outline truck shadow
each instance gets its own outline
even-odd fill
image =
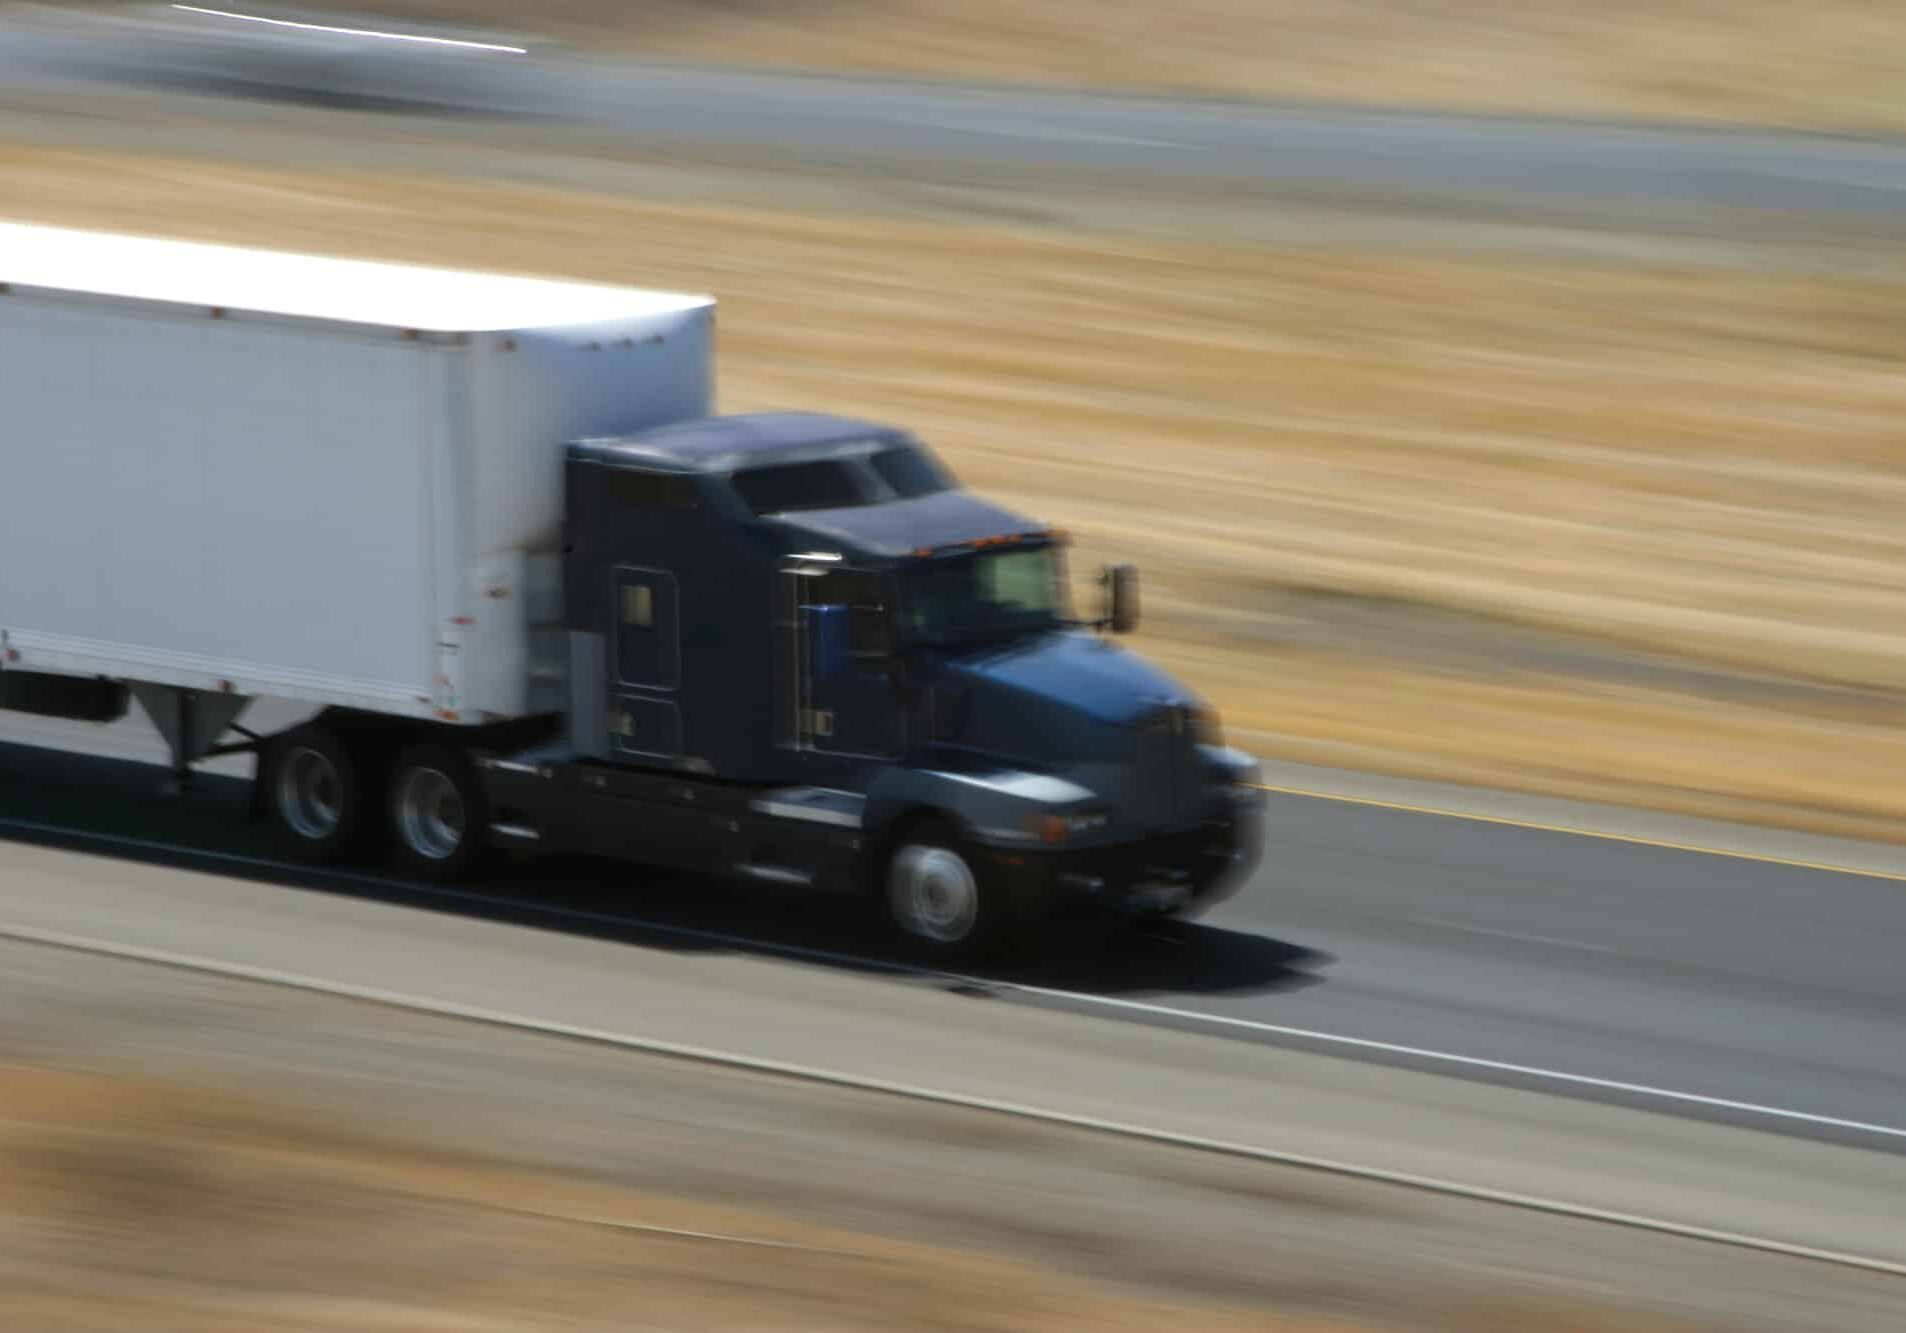
[[[527,862],[490,886],[500,900],[603,918],[602,925],[623,929],[631,942],[678,952],[750,952],[858,971],[917,973],[922,963],[878,925],[866,904],[844,897],[781,892],[710,877],[641,872],[619,863],[566,859]],[[1317,971],[1333,961],[1328,955],[1293,942],[1195,921],[1130,922],[1105,915],[1081,914],[1053,922],[1034,942],[997,961],[962,965],[954,970],[975,980],[1107,995],[1247,994],[1299,989],[1322,981]]]
[[[1308,988],[1324,981],[1319,971],[1335,961],[1329,954],[1291,941],[1192,921],[1170,921],[1137,924],[1096,921],[1076,924],[1063,933],[1052,933],[1036,960],[999,969],[1002,980],[1094,994],[1136,996],[1259,994]]]
[[[287,864],[267,831],[246,815],[248,783],[206,776],[183,796],[160,796],[161,773],[146,765],[0,743],[0,841],[70,848],[109,858],[209,872],[264,885],[386,902],[472,919],[517,924],[677,953],[753,954],[867,974],[921,976],[921,967],[875,922],[867,905],[843,897],[777,891],[718,878],[650,871],[620,863],[577,857],[508,861],[477,885],[446,887],[405,879],[377,866],[335,871]],[[1018,956],[944,977],[956,988],[966,979],[1103,995],[1151,996],[1270,993],[1315,985],[1331,958],[1294,942],[1198,922],[1134,923],[1083,915],[1056,923]]]

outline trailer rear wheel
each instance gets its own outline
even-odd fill
[[[465,879],[475,872],[488,850],[486,800],[472,763],[455,748],[430,743],[403,750],[392,769],[389,808],[396,852],[410,871],[435,880]]]
[[[361,774],[353,755],[335,733],[321,726],[300,727],[278,739],[270,748],[263,778],[267,803],[285,840],[300,859],[320,863],[332,863],[343,859],[359,848],[365,831]]]

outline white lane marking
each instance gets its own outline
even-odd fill
[[[1906,1263],[1701,1226],[1406,1172],[1053,1110],[1031,1104],[966,1094],[835,1070],[541,1019],[388,990],[333,982],[312,976],[28,927],[0,925],[0,937],[272,984],[419,1012],[707,1063],[1008,1115],[1153,1142],[1315,1170],[1438,1193],[1833,1264],[1895,1276],[1906,1276]]]
[[[1075,1003],[1148,1013],[1172,1019],[1410,1057],[1423,1060],[1641,1096],[1906,1140],[1905,1128],[1663,1088],[1365,1038],[1349,1036],[1107,996],[970,977],[971,982]]]
[[[989,121],[970,121],[941,117],[913,117],[904,118],[910,123],[978,135],[1006,138],[1058,142],[1099,143],[1164,148],[1187,152],[1209,152],[1204,146],[1181,142],[1087,131],[1034,126],[1012,127]]]
[[[170,5],[173,10],[250,22],[277,27],[324,33],[510,54],[527,54],[527,48],[503,44],[328,25],[280,19],[179,3]]]
[[[627,916],[522,901],[350,871],[322,870],[246,855],[193,849],[130,836],[86,833],[36,821],[0,818],[0,826],[254,868],[322,874],[324,878],[416,895],[516,909],[564,919],[595,922],[753,948],[786,957],[847,964],[993,992],[1007,991],[1075,1004],[1151,1014],[1181,1022],[1281,1036],[1550,1081],[1906,1140],[1906,1128],[1831,1116],[1411,1046],[1150,1003],[925,968],[875,958]]]
[[[1435,917],[1401,918],[1405,922],[1481,936],[1531,943],[1577,951],[1609,955],[1620,954],[1618,949],[1555,936],[1486,927]]]

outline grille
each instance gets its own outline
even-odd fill
[[[1164,821],[1176,822],[1190,815],[1195,801],[1194,739],[1188,710],[1181,705],[1167,704],[1154,709],[1143,718],[1140,725],[1145,757],[1141,781],[1148,787],[1143,803],[1150,814]]]

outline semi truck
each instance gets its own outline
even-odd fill
[[[472,876],[497,850],[591,855],[861,897],[913,948],[950,958],[1020,939],[1075,902],[1143,915],[1192,913],[1234,891],[1260,855],[1262,795],[1253,759],[1225,744],[1216,718],[1192,691],[1111,640],[1137,623],[1137,580],[1128,565],[1102,571],[1097,616],[1073,613],[1065,534],[976,497],[907,429],[816,412],[715,414],[713,300],[703,296],[25,225],[0,225],[0,707],[106,724],[140,707],[160,732],[180,780],[212,755],[252,752],[254,806],[298,856],[324,864],[390,856],[416,876]],[[245,728],[246,708],[260,698],[308,704],[306,720],[270,735]]]

